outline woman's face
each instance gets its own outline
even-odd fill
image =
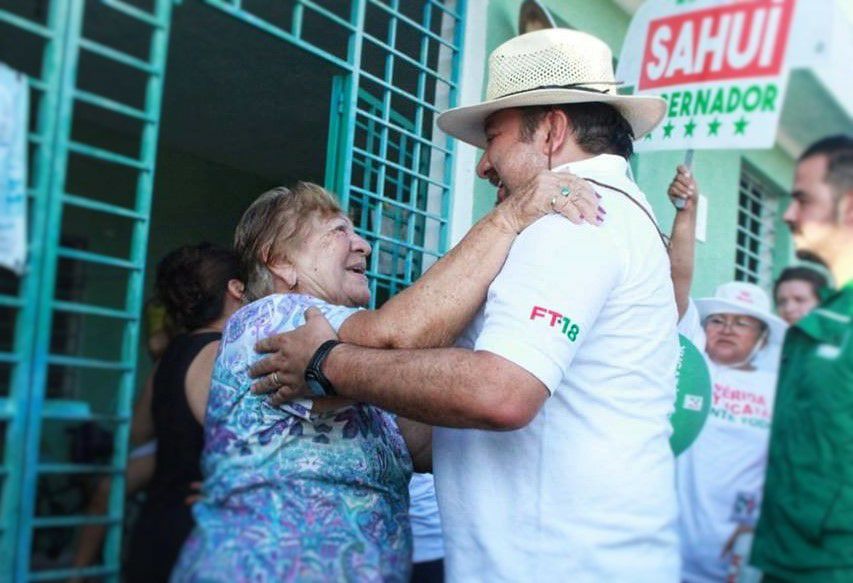
[[[356,307],[366,305],[370,299],[370,292],[366,275],[366,260],[371,250],[369,244],[354,232],[353,226],[349,219],[341,214],[328,217],[313,217],[313,226],[293,258],[293,267],[296,273],[296,291],[312,295],[333,304]]]
[[[776,299],[777,310],[781,318],[790,325],[794,324],[810,311],[818,305],[819,299],[815,294],[810,283],[803,280],[790,280],[780,283],[776,292]]]
[[[753,317],[739,314],[712,314],[705,319],[704,326],[706,337],[706,351],[711,360],[721,365],[737,365],[746,361],[761,338],[763,330],[763,325],[761,321]]]

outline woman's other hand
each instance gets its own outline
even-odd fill
[[[675,175],[667,191],[668,196],[675,207],[679,210],[683,210],[695,207],[698,194],[698,186],[690,170],[684,165],[679,165]]]
[[[519,233],[525,228],[540,218],[551,213],[559,213],[575,224],[589,223],[596,226],[602,223],[606,212],[600,205],[601,198],[587,181],[569,172],[542,171],[524,185],[513,192],[496,207],[495,211],[515,233]]]
[[[251,386],[251,391],[255,394],[273,393],[269,398],[270,405],[277,406],[294,399],[312,396],[305,383],[304,373],[311,358],[324,341],[337,339],[337,334],[320,311],[315,308],[310,308],[305,313],[306,323],[292,331],[268,337],[259,341],[255,346],[256,352],[271,354],[250,366],[249,373],[252,378],[259,379]]]

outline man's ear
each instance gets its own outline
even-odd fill
[[[284,259],[268,265],[267,266],[275,278],[283,282],[288,290],[292,290],[295,289],[298,283],[298,275],[294,265]]]
[[[545,119],[547,126],[548,138],[546,146],[552,154],[560,151],[568,138],[568,135],[572,130],[570,122],[565,112],[558,107],[549,111]]]

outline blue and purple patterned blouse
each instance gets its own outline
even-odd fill
[[[302,326],[307,307],[318,307],[336,330],[357,309],[327,304],[313,297],[293,294],[267,296],[246,306],[233,315],[225,327],[213,374],[205,421],[205,447],[202,455],[203,499],[193,508],[197,526],[184,546],[172,576],[172,581],[408,581],[411,561],[411,537],[408,515],[408,482],[412,472],[411,458],[393,418],[381,409],[362,403],[323,413],[312,413],[310,400],[296,401],[273,408],[264,397],[251,394],[248,367],[261,357],[252,348],[258,339]]]

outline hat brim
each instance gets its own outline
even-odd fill
[[[718,298],[703,298],[694,300],[701,319],[703,320],[708,316],[714,314],[733,314],[750,316],[764,322],[768,327],[769,331],[768,344],[781,346],[788,326],[782,319],[770,313],[748,307],[741,304]]]
[[[599,93],[581,90],[552,88],[533,90],[488,101],[478,104],[454,108],[441,113],[437,119],[437,125],[445,133],[482,149],[486,149],[485,122],[488,117],[499,110],[528,106],[599,102],[611,104],[621,113],[632,127],[635,139],[639,139],[658,125],[665,115],[667,105],[664,99],[654,96],[633,96]]]

